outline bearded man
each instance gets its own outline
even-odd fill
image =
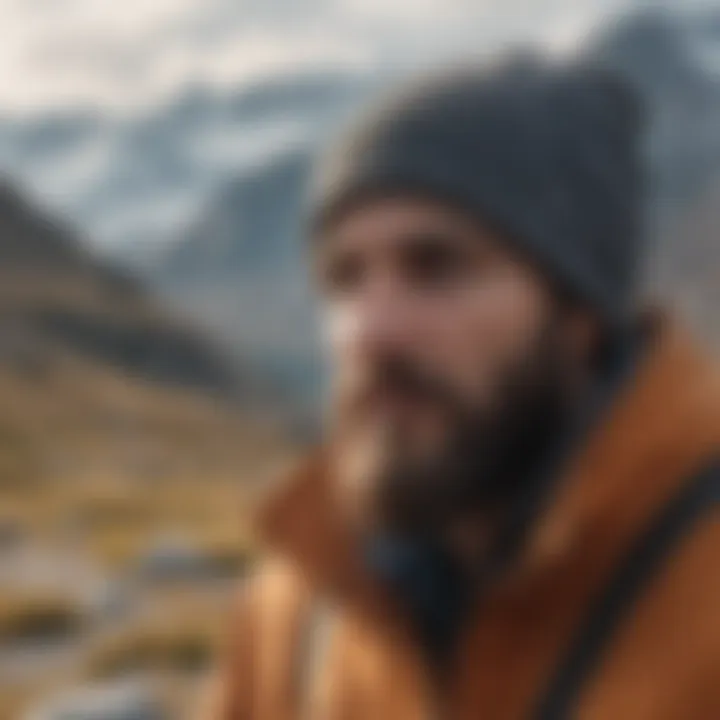
[[[643,308],[639,290],[645,244],[643,234],[642,107],[631,90],[608,73],[580,62],[508,62],[489,69],[467,68],[435,76],[384,103],[349,132],[321,165],[314,187],[310,246],[333,368],[326,443],[274,491],[258,517],[267,557],[244,588],[228,636],[228,652],[209,720],[471,719],[706,720],[720,717],[720,530],[716,508],[720,493],[720,384],[716,367],[669,314]]]

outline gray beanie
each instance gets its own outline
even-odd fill
[[[636,94],[617,77],[602,69],[579,63],[554,63],[515,58],[488,69],[464,68],[425,81],[381,107],[346,136],[321,164],[313,186],[312,207],[314,224],[322,225],[355,202],[370,195],[410,191],[429,195],[469,210],[497,230],[568,291],[585,301],[612,325],[623,325],[632,313],[638,281],[638,269],[642,248],[643,184],[641,154],[642,108]]]

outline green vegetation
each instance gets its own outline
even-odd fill
[[[83,630],[86,619],[82,609],[74,602],[66,597],[45,595],[28,595],[18,594],[0,598],[0,643],[14,643],[40,641],[46,642],[58,639],[64,639],[78,634]]]
[[[87,664],[87,675],[92,678],[105,680],[136,673],[195,673],[207,667],[214,653],[215,637],[213,633],[201,626],[190,627],[181,625],[169,629],[148,627],[134,630],[114,638],[104,643],[94,651]]]

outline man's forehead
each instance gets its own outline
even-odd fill
[[[485,238],[486,242],[490,242],[489,232],[483,228],[481,223],[469,214],[441,201],[417,196],[394,196],[369,200],[348,209],[332,223],[325,228],[321,236],[321,244],[330,249],[381,249],[389,245],[405,243],[433,238],[439,242],[478,242]]]

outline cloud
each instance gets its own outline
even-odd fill
[[[311,91],[308,110],[304,105],[267,113],[252,127],[236,113],[238,100],[258,89],[269,78],[332,76],[347,88],[374,87],[376,78],[389,79],[458,56],[491,54],[504,44],[534,41],[559,51],[569,48],[610,15],[638,5],[635,0],[119,0],[0,0],[0,26],[4,31],[0,51],[0,171],[17,176],[45,202],[76,220],[99,245],[118,246],[141,238],[148,242],[168,237],[223,182],[291,146],[311,142],[321,130],[323,112]],[[184,122],[197,106],[204,107],[198,122]],[[70,127],[73,142],[57,130]],[[708,49],[706,63],[720,62]],[[666,5],[687,0],[656,0]]]
[[[393,63],[412,65],[456,53],[490,50],[506,39],[534,36],[560,26],[571,32],[577,17],[592,17],[600,11],[626,4],[631,0],[411,0],[161,0],[121,0],[0,0],[0,24],[4,30],[0,51],[0,106],[7,111],[32,111],[53,106],[90,105],[117,109],[138,107],[169,95],[183,83],[241,83],[246,79],[300,67],[339,64],[371,68]]]

